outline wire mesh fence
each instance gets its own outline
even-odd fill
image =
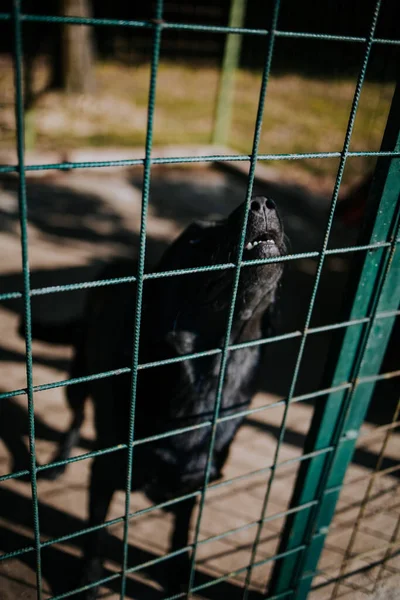
[[[377,44],[400,45],[400,40],[375,38],[381,2],[377,0],[366,37],[340,36],[279,30],[280,0],[273,1],[272,21],[259,29],[173,23],[163,20],[163,1],[157,0],[153,20],[143,21],[32,15],[21,12],[21,0],[14,0],[12,13],[0,13],[0,19],[8,22],[14,33],[14,60],[18,163],[0,165],[0,174],[18,174],[18,188],[23,280],[23,289],[0,294],[0,301],[21,299],[23,303],[26,352],[26,386],[0,393],[0,401],[26,395],[29,418],[30,468],[0,475],[0,482],[29,477],[34,537],[33,544],[0,555],[3,562],[29,553],[35,555],[36,595],[43,599],[42,554],[44,549],[93,531],[93,526],[44,540],[41,534],[37,476],[41,471],[107,454],[127,453],[126,485],[122,516],[108,520],[96,529],[122,525],[123,552],[120,569],[91,586],[119,580],[121,599],[127,595],[127,576],[171,559],[190,550],[191,562],[187,590],[170,598],[186,597],[242,575],[242,597],[247,600],[251,595],[254,570],[273,566],[272,578],[264,598],[307,598],[315,576],[320,577],[311,593],[329,587],[329,598],[339,598],[343,586],[353,590],[371,589],[351,581],[355,573],[372,568],[368,558],[378,556],[373,589],[397,567],[390,564],[398,548],[399,520],[394,524],[388,540],[376,549],[355,553],[354,548],[365,521],[372,517],[369,508],[377,479],[392,475],[398,466],[383,468],[385,452],[398,424],[398,406],[391,420],[381,429],[384,436],[376,465],[369,475],[364,497],[358,501],[355,525],[341,558],[340,570],[332,575],[317,565],[325,544],[329,550],[329,528],[341,490],[346,490],[345,474],[376,382],[399,376],[399,370],[381,373],[380,367],[393,324],[399,314],[399,173],[399,92],[395,94],[381,151],[350,151],[350,144],[362,88],[373,46]],[[259,161],[269,161],[338,158],[338,169],[321,247],[313,251],[255,260],[243,260],[248,211],[244,213],[237,253],[230,263],[151,273],[145,271],[147,225],[153,165],[175,165],[193,163],[242,162],[250,163],[244,202],[249,208],[253,193],[256,166]],[[39,22],[79,25],[145,28],[152,32],[152,49],[145,152],[143,158],[135,159],[30,165],[24,163],[23,22]],[[133,276],[36,288],[30,283],[26,174],[35,171],[117,167],[142,166],[143,178],[137,273]],[[155,157],[152,153],[157,76],[164,30],[206,31],[226,35],[256,35],[265,37],[266,57],[262,75],[252,148],[250,155],[213,154],[200,156]],[[259,154],[259,145],[275,43],[278,37],[303,38],[344,42],[363,46],[363,55],[341,151],[280,154]],[[56,295],[80,289],[127,284],[136,282],[134,334],[131,363],[114,370],[35,385],[33,377],[31,301],[36,296]],[[229,354],[241,348],[274,344],[297,339],[298,349],[287,396],[281,400],[243,410],[240,416],[264,415],[276,408],[282,409],[272,464],[214,483],[209,479],[218,423],[238,418],[238,413],[227,417],[220,412]],[[223,346],[159,361],[139,363],[139,350],[144,281],[167,277],[177,277],[216,270],[231,270],[233,274],[232,292]],[[65,460],[38,465],[35,444],[35,393],[126,374],[132,379],[128,440],[115,446],[87,452]],[[308,308],[302,329],[238,344],[230,343],[237,294],[242,270],[256,265],[291,261],[314,258],[317,266]],[[138,373],[143,369],[220,355],[220,367],[213,415],[199,424],[140,439],[135,439],[135,408]],[[208,460],[201,489],[150,507],[131,512],[132,467],[137,446],[203,428],[209,431]],[[377,157],[373,213],[361,244],[337,248],[328,247],[345,166],[349,157]],[[131,566],[129,559],[129,528],[138,517],[189,499],[196,498],[199,506],[190,546]],[[207,538],[199,534],[209,493],[241,481],[250,481],[259,476],[264,480],[259,514],[251,521]],[[312,326],[312,319],[326,257],[344,255],[348,253],[359,254],[366,257],[357,273],[355,294],[349,293],[350,309],[341,321],[321,326]],[[253,533],[247,564],[204,583],[196,583],[195,572],[202,546],[249,530]],[[307,342],[313,335],[335,331],[340,343],[324,385],[315,391],[300,395],[295,392]],[[312,425],[301,456],[284,459],[282,451],[291,406],[316,401]],[[267,514],[273,488],[281,471],[292,464],[299,468],[293,497],[286,511]],[[286,526],[280,528],[280,544],[275,553],[259,558],[265,525],[284,519]],[[52,596],[57,600],[83,592],[89,585]],[[361,567],[349,568],[356,559],[366,561]]]

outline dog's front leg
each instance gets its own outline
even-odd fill
[[[93,527],[104,523],[111,500],[115,489],[115,481],[106,475],[112,473],[110,464],[107,457],[100,456],[95,458],[92,467],[89,497],[89,514],[88,527]],[[104,539],[107,535],[105,529],[103,528],[88,534],[85,546],[84,562],[80,580],[79,587],[93,584],[102,577],[103,567]],[[81,593],[78,597],[84,600],[95,600],[100,586],[96,585]]]
[[[170,544],[170,552],[176,551],[187,546],[189,538],[189,530],[190,522],[195,503],[195,499],[188,499],[177,504],[174,511],[175,515],[175,521]],[[175,594],[187,590],[190,571],[190,556],[188,550],[173,559],[173,568],[169,570],[170,575],[168,577],[167,586],[168,594]]]

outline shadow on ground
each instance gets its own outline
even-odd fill
[[[57,179],[28,182],[29,222],[35,233],[30,251],[32,256],[31,285],[33,289],[93,280],[109,255],[135,258],[137,254],[140,209],[121,200],[120,190],[115,189],[115,207],[112,186],[100,177],[110,198],[104,202],[102,194],[85,192],[69,187],[64,176],[61,187]],[[245,198],[246,189],[243,179],[213,170],[154,170],[151,188],[149,220],[153,219],[166,226],[172,222],[179,230],[195,219],[212,216],[225,216]],[[256,193],[269,194],[275,198],[283,217],[291,252],[307,252],[320,250],[329,208],[329,199],[312,195],[294,187],[272,184],[258,187]],[[294,261],[287,266],[280,295],[276,334],[302,330],[312,294],[317,264],[313,257]],[[315,302],[311,326],[334,323],[338,317],[350,267],[351,255],[326,260]],[[289,390],[299,345],[299,339],[265,346],[261,390],[284,397]],[[33,326],[43,323],[58,325],[68,324],[81,317],[86,292],[81,290],[32,297]],[[29,430],[27,410],[11,399],[2,400],[0,434],[12,456],[14,471],[29,467],[29,454],[24,441]],[[309,335],[295,393],[304,393],[318,389],[331,339],[331,334]],[[50,547],[43,550],[43,574],[54,594],[66,592],[66,581],[74,582],[80,560],[62,549]],[[0,490],[1,517],[9,523],[32,529],[30,499],[3,486]],[[84,521],[40,503],[40,524],[42,535],[51,537],[63,535],[84,527]],[[3,181],[3,191],[8,202],[0,203],[0,235],[18,238],[17,188],[15,179]],[[0,532],[0,550],[8,553],[32,543],[32,538],[3,525]],[[147,239],[147,270],[160,257],[168,242],[168,235],[150,235]],[[21,291],[22,278],[19,268],[0,274],[0,293]],[[34,365],[67,372],[67,359],[34,351]],[[241,596],[240,588],[226,582],[204,590],[202,596],[209,598]],[[330,247],[346,246],[354,242],[355,232],[347,230],[338,223],[334,223]],[[130,597],[157,598],[161,595],[143,583],[129,580],[127,593]],[[59,441],[61,435],[36,416],[36,437],[55,443]],[[22,364],[26,355],[4,343],[0,348],[0,361]],[[356,463],[368,468],[374,467],[377,457],[372,451],[359,449],[353,458]],[[106,554],[108,559],[120,564],[121,543],[109,534]],[[130,546],[129,565],[139,564],[155,558],[154,554]],[[43,240],[52,246],[54,255],[49,251],[48,261],[35,263],[35,252]],[[8,314],[23,314],[22,300],[7,300],[0,303]],[[248,418],[246,424],[279,437],[279,428]],[[131,187],[140,200],[141,173],[134,171],[126,185]],[[285,442],[303,448],[304,435],[288,430]],[[162,582],[164,569],[174,567],[167,561],[150,573],[155,580]],[[20,555],[20,560],[34,569],[35,554],[31,552]],[[82,437],[79,445],[88,451],[93,447],[92,440]],[[369,416],[375,422],[381,422],[381,411],[371,409]],[[210,582],[211,578],[199,572],[197,584]],[[67,542],[81,549],[82,537]],[[390,467],[393,461],[388,457],[382,468]],[[67,341],[60,338],[51,340],[61,345]],[[250,597],[257,600],[263,596],[255,593]],[[71,255],[71,262],[58,260]]]

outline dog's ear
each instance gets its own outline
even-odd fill
[[[170,345],[171,344],[179,355],[183,355],[188,354],[194,352],[196,336],[195,332],[187,331],[181,331],[177,332],[171,331],[166,335],[166,339]]]
[[[221,222],[211,221],[197,221],[188,226],[181,234],[166,250],[156,270],[168,270],[172,268],[177,269],[193,266],[193,262],[194,256],[200,255],[204,253],[209,254],[209,251],[205,249],[207,245],[203,243],[210,237],[209,233],[214,230]],[[211,247],[215,248],[215,241]]]
[[[168,344],[168,356],[175,357],[193,353],[195,348],[195,342],[196,334],[188,331],[179,331],[181,332],[170,331],[165,337],[163,342],[161,344]],[[179,386],[181,390],[186,389],[196,381],[196,376],[192,360],[186,360],[169,366],[170,373],[179,369],[179,376],[175,375],[172,379],[180,382]]]

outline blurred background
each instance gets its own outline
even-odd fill
[[[27,120],[27,147],[43,150],[65,150],[84,147],[99,148],[143,146],[145,139],[152,29],[113,26],[79,27],[57,23],[25,22],[23,26]],[[364,47],[362,43],[277,37],[275,46],[260,148],[261,153],[297,153],[341,150],[356,80]],[[227,34],[202,31],[167,29],[163,31],[154,130],[154,144],[207,144],[215,140],[215,121],[222,62]],[[280,31],[303,32],[362,37],[367,35],[374,0],[328,0],[324,2],[283,0],[278,25]],[[378,150],[395,80],[397,45],[374,44],[352,139],[351,150]],[[251,150],[261,74],[267,46],[264,35],[244,35],[242,41],[232,100],[232,123],[218,140],[241,154]],[[119,0],[110,3],[87,0],[25,1],[22,9],[29,14],[58,14],[127,20],[142,20],[153,18],[154,2],[129,3]],[[0,20],[0,115],[1,149],[14,147],[15,133],[11,47],[13,29]],[[231,4],[229,0],[214,1],[166,0],[163,19],[170,22],[211,26],[228,25]],[[330,192],[337,163],[327,160],[305,160],[290,164],[274,162],[272,167],[295,182]],[[242,3],[243,16],[238,20],[247,28],[268,28],[271,18],[272,2],[255,1]],[[395,0],[384,0],[375,37],[393,39],[398,31]],[[370,158],[348,162],[343,186],[373,166]]]

